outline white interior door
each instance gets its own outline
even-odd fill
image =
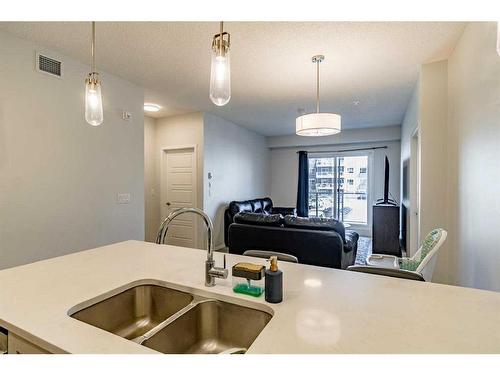
[[[184,207],[196,207],[196,156],[194,148],[185,148],[181,149],[165,149],[162,153],[161,206],[161,210],[162,220],[170,214],[173,210]],[[195,248],[197,231],[196,222],[196,217],[192,214],[188,213],[175,218],[169,228],[167,237],[165,242],[172,245]]]

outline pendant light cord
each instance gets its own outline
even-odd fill
[[[219,52],[222,57],[224,54],[224,50],[223,52],[224,47],[223,40],[223,21],[221,21],[220,24],[219,48]]]
[[[92,25],[92,33],[91,52],[91,71],[94,72],[96,71],[95,66],[95,23],[93,20]]]
[[[320,62],[319,58],[316,62],[317,66],[317,104],[317,113],[320,113],[320,83],[319,85],[320,77],[320,71],[319,66]]]

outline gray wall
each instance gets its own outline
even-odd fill
[[[161,219],[160,208],[160,166],[159,158],[162,147],[196,145],[198,154],[197,164],[198,172],[198,202],[196,206],[203,209],[212,218],[214,225],[214,247],[219,248],[224,247],[223,226],[223,212],[228,203],[233,200],[244,200],[269,195],[270,190],[269,173],[269,152],[265,137],[232,123],[210,114],[197,112],[170,117],[155,119],[145,119],[145,144],[146,166],[145,170],[146,232],[148,241],[154,242]],[[206,248],[206,233],[198,218],[198,248]],[[212,181],[208,181],[208,171],[213,175]]]
[[[145,130],[146,137],[145,150],[146,159],[145,176],[146,219],[145,224],[147,236],[146,240],[151,242],[155,241],[156,234],[162,219],[161,214],[161,160],[162,150],[167,147],[184,146],[196,146],[197,158],[197,181],[196,208],[203,208],[203,186],[201,182],[203,179],[204,142],[203,137],[203,115],[200,111],[186,114],[156,119],[147,119]],[[198,233],[196,247],[201,248],[205,248],[205,235],[199,219],[195,221]]]
[[[390,164],[390,193],[399,203],[400,197],[400,154],[399,127],[378,128],[378,132],[373,129],[366,129],[366,131],[354,130],[346,130],[342,132],[344,141],[350,141],[354,139],[359,143],[344,143],[340,140],[331,139],[330,144],[326,142],[325,137],[319,138],[315,141],[325,143],[314,147],[314,140],[309,137],[299,137],[304,139],[302,147],[296,145],[301,140],[294,137],[287,137],[289,147],[283,147],[286,145],[284,137],[270,137],[268,143],[272,146],[271,153],[271,196],[275,205],[280,206],[295,207],[297,195],[298,163],[297,150],[305,150],[311,152],[318,150],[334,151],[357,148],[387,146],[387,149],[378,149],[373,151],[373,192],[372,196],[373,200],[383,197],[384,164],[386,154]],[[362,235],[369,235],[370,231],[364,231]],[[355,133],[351,136],[350,132]]]
[[[204,113],[204,175],[203,179],[204,193],[204,209],[214,222],[214,246],[219,247],[223,246],[224,241],[223,232],[223,213],[229,202],[233,200],[244,200],[267,196],[270,192],[269,169],[269,151],[265,137],[256,133],[213,115]],[[209,171],[213,177],[209,182],[208,177]]]
[[[51,53],[63,59],[64,76],[60,79],[37,73],[34,68],[35,51],[51,52],[29,42],[0,33],[0,79],[2,83],[0,91],[0,269],[129,239],[143,240],[144,236],[144,217],[143,90],[123,80],[106,73],[102,73],[103,89],[104,123],[99,127],[89,126],[84,119],[84,79],[90,68],[66,57]],[[117,193],[131,193],[131,204],[117,204]],[[132,121],[122,121],[121,116],[122,109],[133,113]]]
[[[383,197],[384,174],[384,164],[386,154],[390,164],[390,192],[395,199],[399,202],[400,198],[400,172],[399,168],[400,148],[400,141],[374,142],[369,142],[355,145],[307,147],[280,148],[271,150],[271,195],[276,206],[280,206],[295,207],[297,196],[298,166],[298,158],[297,151],[302,150],[308,151],[312,153],[316,150],[335,151],[344,149],[364,147],[374,147],[387,146],[387,149],[378,149],[373,151],[374,158],[373,183],[373,198],[378,199]]]
[[[144,199],[145,203],[145,240],[149,242],[155,242],[160,220],[160,192],[157,185],[156,178],[156,165],[157,161],[155,144],[156,140],[156,132],[155,119],[148,117],[144,117],[144,140],[145,174],[144,182],[145,190],[145,195]]]

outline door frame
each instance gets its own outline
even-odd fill
[[[160,211],[160,223],[165,219],[162,215],[162,209],[165,199],[166,177],[166,161],[164,157],[170,151],[193,150],[194,164],[193,168],[195,177],[194,179],[193,188],[195,197],[194,200],[194,204],[195,208],[199,208],[198,179],[198,146],[195,144],[182,144],[178,145],[162,146],[160,148]],[[197,218],[193,219],[194,225],[194,239],[193,237],[194,246],[198,248],[200,247],[199,240],[199,233],[200,229]]]
[[[421,176],[421,134],[419,123],[411,134],[410,141],[410,167],[409,190],[409,198],[410,204],[408,236],[409,235],[408,247],[409,251],[408,256],[413,256],[419,248],[420,240],[420,206]]]

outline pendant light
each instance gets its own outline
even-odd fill
[[[336,134],[341,132],[341,115],[330,113],[320,113],[320,92],[319,88],[320,74],[319,64],[324,60],[324,55],[317,55],[312,57],[312,62],[316,64],[317,75],[316,98],[317,102],[316,107],[316,113],[305,114],[296,118],[296,134],[300,136],[324,136]]]
[[[98,126],[102,124],[103,120],[103,114],[101,90],[101,84],[98,73],[96,72],[95,63],[95,22],[92,22],[92,30],[91,53],[91,71],[85,80],[85,119],[87,123],[93,126]]]
[[[215,35],[212,42],[211,72],[210,85],[210,98],[213,103],[218,106],[223,106],[227,104],[231,97],[230,68],[230,34],[223,31],[223,22],[220,22],[220,33]]]

